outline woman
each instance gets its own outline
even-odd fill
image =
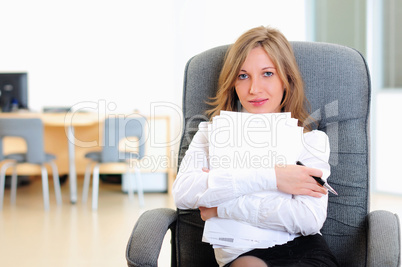
[[[264,249],[220,247],[215,249],[215,256],[219,266],[237,267],[242,266],[338,266],[334,257],[319,232],[326,218],[328,197],[326,189],[318,185],[311,176],[317,176],[327,179],[331,170],[328,163],[329,153],[328,138],[324,132],[311,129],[306,108],[307,102],[304,94],[303,83],[291,46],[285,37],[278,31],[271,28],[259,27],[250,30],[242,35],[229,49],[220,75],[218,92],[212,104],[213,108],[208,112],[213,118],[222,110],[255,113],[268,113],[291,112],[293,118],[297,118],[299,126],[304,126],[304,142],[310,149],[304,148],[297,159],[309,167],[292,164],[262,169],[245,168],[241,170],[214,169],[209,171],[208,122],[201,123],[182,162],[173,190],[176,206],[181,209],[200,209],[202,219],[207,220],[213,217],[226,218],[244,222],[257,227],[276,231],[286,237],[286,242]],[[253,194],[260,191],[269,191],[269,197],[257,197]],[[283,193],[289,194],[285,198]]]

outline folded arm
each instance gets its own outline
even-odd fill
[[[301,155],[300,159],[308,168],[300,166],[288,166],[303,171],[305,178],[295,177],[289,179],[289,175],[281,175],[286,169],[275,170],[275,168],[259,170],[248,169],[236,170],[227,170],[219,169],[206,172],[202,169],[209,169],[207,128],[200,125],[200,129],[196,134],[183,160],[177,177],[173,186],[173,193],[175,201],[177,207],[183,209],[192,209],[202,207],[201,214],[209,210],[203,208],[210,208],[215,207],[214,212],[209,214],[219,213],[219,217],[244,221],[265,228],[276,229],[293,233],[309,234],[318,232],[326,218],[327,200],[326,191],[315,182],[309,175],[322,176],[325,180],[329,175],[329,167],[328,163],[329,151],[326,147],[328,142],[327,137],[324,133],[309,134],[306,143],[305,151]],[[262,198],[253,193],[270,191],[278,193],[278,189],[283,192],[293,194],[293,198],[286,194],[276,194]],[[307,194],[315,196],[316,197],[307,196]]]
[[[228,218],[246,222],[259,227],[275,230],[285,231],[291,233],[299,233],[306,235],[318,233],[326,219],[327,211],[328,195],[325,194],[320,197],[312,197],[307,195],[299,194],[288,195],[277,192],[273,192],[262,197],[257,194],[252,194],[244,195],[230,201],[225,202],[217,207],[217,216],[223,218]],[[326,135],[322,132],[316,132],[305,136],[309,146],[303,152],[300,156],[300,160],[307,166],[311,167],[321,173],[321,177],[326,180],[330,173],[330,167],[328,163],[329,155],[328,140]],[[303,176],[309,168],[294,165],[292,168],[300,168]],[[315,180],[307,174],[307,179],[315,182]]]
[[[193,209],[201,206],[208,207],[215,207],[227,201],[232,200],[240,196],[259,191],[276,189],[275,169],[259,170],[240,170],[238,171],[219,169],[204,173],[203,168],[209,169],[209,164],[208,159],[209,155],[207,133],[207,123],[201,123],[198,131],[195,135],[185,156],[182,161],[177,177],[173,185],[173,194],[176,206],[182,209]]]

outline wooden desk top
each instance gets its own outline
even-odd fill
[[[0,113],[0,118],[41,118],[45,126],[59,126],[57,127],[64,126],[90,126],[96,124],[100,119],[97,113],[85,113],[81,112],[71,113],[46,113],[24,112],[12,112],[10,113]]]
[[[27,112],[23,111],[21,112],[0,113],[0,118],[41,118],[43,122],[46,126],[83,126],[90,126],[103,121],[105,117],[95,112],[83,112],[61,113],[55,113]],[[169,116],[159,116],[145,116],[148,119],[165,120],[169,121]],[[126,116],[143,116],[143,115],[133,113],[135,114],[129,114]]]

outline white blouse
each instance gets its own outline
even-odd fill
[[[207,172],[202,171],[202,168],[209,168],[209,155],[208,122],[202,122],[189,147],[183,159],[176,179],[173,185],[173,194],[176,206],[181,209],[195,209],[199,207],[217,207],[218,217],[241,221],[260,228],[289,233],[288,242],[301,235],[312,235],[318,233],[326,220],[328,195],[318,198],[302,195],[289,195],[278,191],[276,181],[275,168],[257,169],[245,168],[240,170],[214,169]],[[304,165],[313,168],[320,169],[323,173],[322,179],[326,180],[330,174],[330,167],[328,163],[330,149],[327,135],[323,131],[315,130],[304,134],[304,146],[298,158]],[[251,248],[215,248],[215,254],[218,264],[222,266],[237,258],[241,254],[247,252]],[[271,192],[262,197],[254,192]]]

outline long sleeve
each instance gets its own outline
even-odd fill
[[[294,195],[292,196],[278,192],[273,192],[262,197],[257,194],[253,194],[243,195],[235,199],[226,202],[218,206],[218,217],[223,218],[228,218],[246,222],[252,225],[273,230],[285,231],[289,233],[307,235],[318,233],[326,219],[327,210],[328,194],[318,198],[300,195]],[[328,163],[329,155],[329,147],[328,138],[324,132],[318,131],[312,131],[304,135],[304,147],[299,159],[307,166],[319,169],[323,171],[323,179],[326,180],[330,173],[330,167]]]
[[[238,171],[224,170],[212,170],[208,173],[201,170],[204,167],[209,169],[209,164],[208,160],[209,154],[208,148],[209,144],[207,136],[208,128],[208,123],[203,122],[199,125],[199,129],[195,135],[183,159],[176,179],[173,185],[173,194],[176,206],[182,209],[190,209],[197,208],[201,206],[210,207],[215,207],[228,201],[236,199],[241,196],[255,192],[276,189],[275,169],[258,170],[246,169]]]

